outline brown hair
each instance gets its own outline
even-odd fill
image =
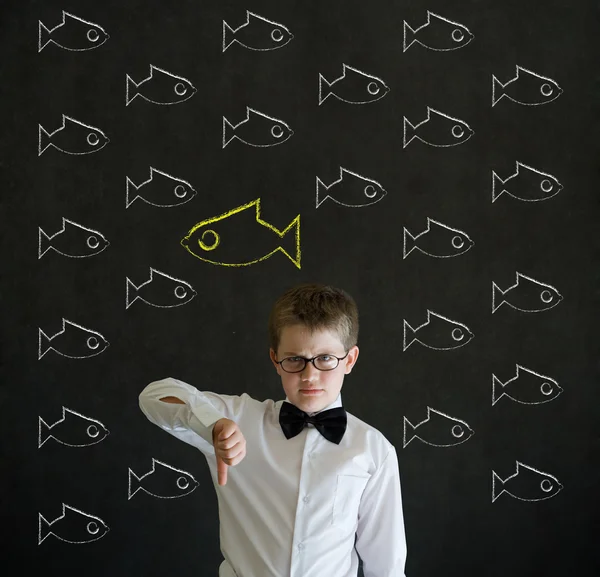
[[[336,333],[346,350],[357,344],[359,326],[357,305],[352,297],[343,290],[327,285],[316,283],[305,283],[291,287],[277,299],[273,306],[269,317],[268,326],[270,346],[277,352],[282,329],[287,326],[299,324],[303,324],[312,332],[316,330],[329,330]]]

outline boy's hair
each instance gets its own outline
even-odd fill
[[[344,346],[346,351],[357,344],[359,326],[357,305],[352,297],[343,290],[327,285],[316,283],[303,283],[290,288],[277,299],[272,308],[269,318],[268,325],[270,346],[277,352],[282,329],[287,326],[302,324],[306,326],[311,333],[316,330],[329,330],[335,333]]]

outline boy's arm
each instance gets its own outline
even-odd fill
[[[356,549],[362,560],[364,577],[405,577],[405,565],[407,553],[399,471],[396,450],[392,445],[386,458],[380,467],[369,480],[361,498],[357,531]]]

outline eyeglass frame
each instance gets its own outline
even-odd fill
[[[287,357],[279,361],[274,361],[275,363],[280,365],[281,369],[285,372],[289,374],[295,374],[304,371],[308,363],[311,362],[316,370],[324,372],[328,372],[337,368],[338,368],[340,361],[346,358],[349,353],[349,349],[343,357],[338,357],[335,355],[327,353],[323,353],[315,356],[309,359],[298,355],[295,355],[291,357]],[[321,356],[330,356],[336,358],[338,362],[336,366],[330,369],[320,369],[316,366],[314,362],[316,358]],[[303,360],[305,364],[300,370],[296,371],[288,371],[283,368],[282,363],[286,360],[291,358],[298,358]]]

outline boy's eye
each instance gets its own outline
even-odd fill
[[[294,362],[296,362],[302,360],[302,359],[303,358],[295,356],[297,357],[289,357],[288,360]]]
[[[332,359],[332,356],[327,354],[323,354],[325,355],[320,355],[318,358],[319,360],[328,361]]]

